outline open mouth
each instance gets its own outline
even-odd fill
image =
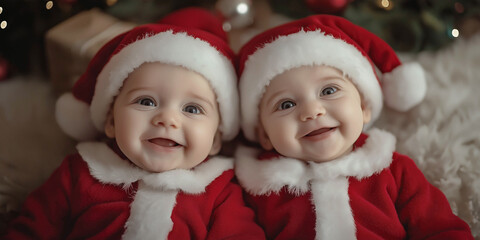
[[[163,138],[155,138],[153,139],[149,139],[148,141],[156,145],[164,147],[181,147],[182,145],[172,140]]]
[[[320,135],[326,133],[333,131],[333,130],[337,128],[334,127],[330,128],[322,128],[315,130],[311,132],[304,136],[307,137],[312,137]]]

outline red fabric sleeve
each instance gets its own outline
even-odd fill
[[[46,182],[41,186],[30,194],[26,200],[22,208],[19,216],[10,223],[5,239],[60,239],[65,237],[68,230],[64,226],[69,216],[71,187],[71,167],[70,162],[75,156],[66,157],[58,169],[56,169]]]
[[[265,235],[264,232],[256,222],[253,210],[246,206],[242,195],[243,193],[241,188],[234,180],[226,183],[222,191],[219,195],[215,202],[215,207],[211,217],[207,239],[239,239],[265,239]],[[227,175],[229,178],[233,178],[233,171],[229,170]]]
[[[451,239],[473,239],[469,225],[452,213],[449,203],[443,193],[433,185],[429,183],[422,173],[415,164],[409,157],[395,153],[393,157],[393,162],[391,166],[391,170],[397,182],[399,192],[396,204],[398,215],[407,232],[408,239],[440,239],[444,240]]]
[[[124,231],[124,225],[129,216],[129,206],[131,199],[128,192],[117,186],[102,183],[91,177],[87,163],[77,153],[66,158],[43,185],[30,194],[24,204],[19,216],[10,223],[5,239],[107,239],[119,239]],[[134,188],[130,189],[134,192]]]
[[[255,223],[253,210],[247,207],[244,202],[241,189],[237,183],[233,182],[234,175],[233,170],[227,170],[210,183],[206,188],[204,193],[196,194],[178,193],[176,200],[176,204],[173,210],[171,218],[173,222],[173,227],[168,236],[168,239],[265,239],[263,230]]]

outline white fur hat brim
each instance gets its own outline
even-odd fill
[[[239,102],[237,90],[237,78],[234,66],[229,59],[206,41],[191,36],[184,32],[174,32],[170,30],[145,37],[135,41],[122,49],[111,57],[98,76],[95,87],[95,91],[88,113],[84,113],[84,107],[76,109],[83,104],[88,108],[88,105],[77,99],[62,98],[58,100],[57,106],[65,106],[57,109],[57,120],[66,133],[78,140],[87,140],[99,133],[104,131],[104,125],[107,115],[115,96],[117,96],[126,77],[142,64],[148,62],[160,62],[184,67],[200,74],[208,80],[217,97],[221,119],[219,129],[222,133],[222,140],[231,140],[238,134],[240,122],[239,117]],[[79,123],[78,113],[83,116],[82,123]],[[97,133],[92,132],[91,127],[92,123]]]
[[[97,129],[103,131],[105,120],[114,96],[118,95],[124,81],[130,73],[142,64],[146,62],[159,62],[181,66],[191,70],[200,74],[207,79],[216,94],[221,116],[221,124],[220,129],[224,140],[231,140],[237,135],[239,127],[238,110],[238,95],[236,89],[236,75],[234,67],[229,59],[223,55],[214,47],[207,42],[189,35],[183,32],[174,33],[173,31],[165,31],[136,41],[123,48],[120,52],[114,55],[99,74],[94,94],[91,105],[91,115],[93,122]]]
[[[302,66],[324,65],[334,67],[344,72],[354,83],[362,94],[365,102],[372,110],[372,119],[378,118],[383,105],[381,88],[370,62],[363,54],[352,45],[326,34],[320,30],[312,31],[302,31],[284,36],[280,36],[272,42],[266,44],[249,56],[245,63],[245,67],[241,77],[239,87],[241,103],[242,129],[247,140],[256,141],[257,137],[255,132],[258,122],[258,105],[266,88],[274,77],[290,69]]]

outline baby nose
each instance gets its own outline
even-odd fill
[[[300,113],[300,117],[301,121],[306,121],[313,120],[325,114],[325,110],[326,111],[324,107],[320,102],[316,101],[310,101],[306,103],[305,103]]]
[[[165,109],[161,110],[157,113],[155,115],[152,119],[152,124],[156,126],[161,126],[168,127],[177,128],[180,126],[179,115],[175,110],[171,109]]]

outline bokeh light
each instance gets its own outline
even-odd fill
[[[249,8],[247,4],[245,3],[241,3],[237,5],[236,10],[239,14],[243,14],[247,13]]]
[[[0,27],[1,29],[5,29],[7,26],[7,21],[3,20],[5,21],[3,21],[0,23]]]
[[[47,1],[45,6],[47,10],[48,10],[52,9],[53,5],[53,1]]]

